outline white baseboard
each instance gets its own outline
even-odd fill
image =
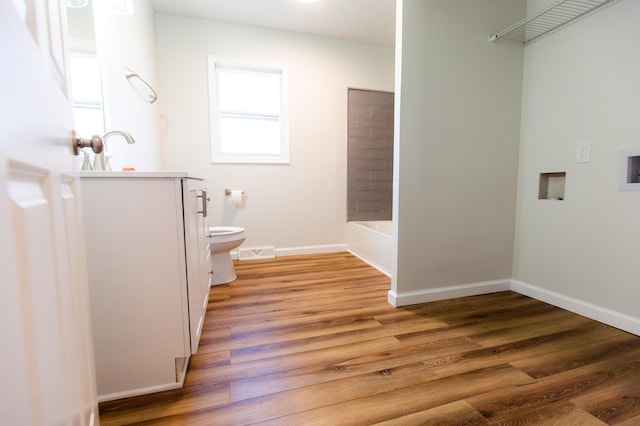
[[[391,277],[391,271],[369,258],[365,256],[359,252],[353,249],[348,249],[348,252],[357,257],[361,260],[368,264],[389,277]]]
[[[640,318],[633,317],[601,306],[596,305],[520,281],[508,279],[491,281],[408,292],[398,294],[391,289],[388,293],[388,302],[396,307],[461,297],[472,296],[510,290],[553,305],[627,332],[640,336]]]
[[[392,290],[388,291],[388,301],[392,306],[396,307],[462,297],[479,295],[510,290],[553,305],[633,334],[640,336],[640,318],[635,317],[577,299],[520,281],[509,279],[502,279],[468,284],[407,292],[399,294]],[[303,254],[311,254],[349,251],[381,272],[390,275],[390,273],[349,250],[347,244],[334,244],[330,245],[309,246],[275,249],[276,256],[287,256]],[[232,258],[237,259],[237,251],[232,251]]]
[[[276,256],[286,256],[308,254],[315,254],[337,252],[343,251],[347,251],[347,244],[333,244],[331,245],[303,246],[299,247],[281,248],[276,248]]]
[[[398,294],[391,289],[388,294],[388,300],[390,304],[396,307],[454,298],[479,295],[509,290],[511,289],[511,279],[498,280],[459,285],[407,292]]]
[[[596,305],[539,287],[516,280],[512,280],[511,289],[516,292],[550,304],[600,322],[636,335],[640,335],[640,318],[633,317],[601,306]]]

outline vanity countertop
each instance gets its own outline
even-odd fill
[[[186,178],[204,180],[203,176],[196,175],[190,172],[180,171],[80,171],[76,174],[81,178],[169,178],[173,179],[178,178]]]

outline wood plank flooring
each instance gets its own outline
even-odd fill
[[[398,425],[430,424],[447,425],[640,425],[640,338],[513,292],[503,292],[394,308],[387,303],[390,279],[348,253],[280,257],[273,260],[236,262],[237,282],[212,288],[199,350],[192,358],[183,389],[104,403],[100,407],[102,425],[146,424],[161,425]]]

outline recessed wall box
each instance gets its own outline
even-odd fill
[[[553,172],[549,173],[540,173],[538,199],[555,200],[564,200],[565,196],[565,184],[566,172]]]
[[[640,150],[631,150],[629,151],[623,151],[621,157],[621,162],[620,167],[621,171],[620,176],[620,190],[640,190]]]

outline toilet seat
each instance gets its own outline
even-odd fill
[[[209,228],[210,233],[214,235],[225,235],[235,233],[243,232],[244,228],[239,227],[219,226],[215,226]]]
[[[230,243],[238,240],[238,244],[230,248],[230,250],[240,245],[244,241],[245,237],[244,232],[244,228],[238,227],[209,227],[210,239],[211,245],[218,245],[222,243]]]

